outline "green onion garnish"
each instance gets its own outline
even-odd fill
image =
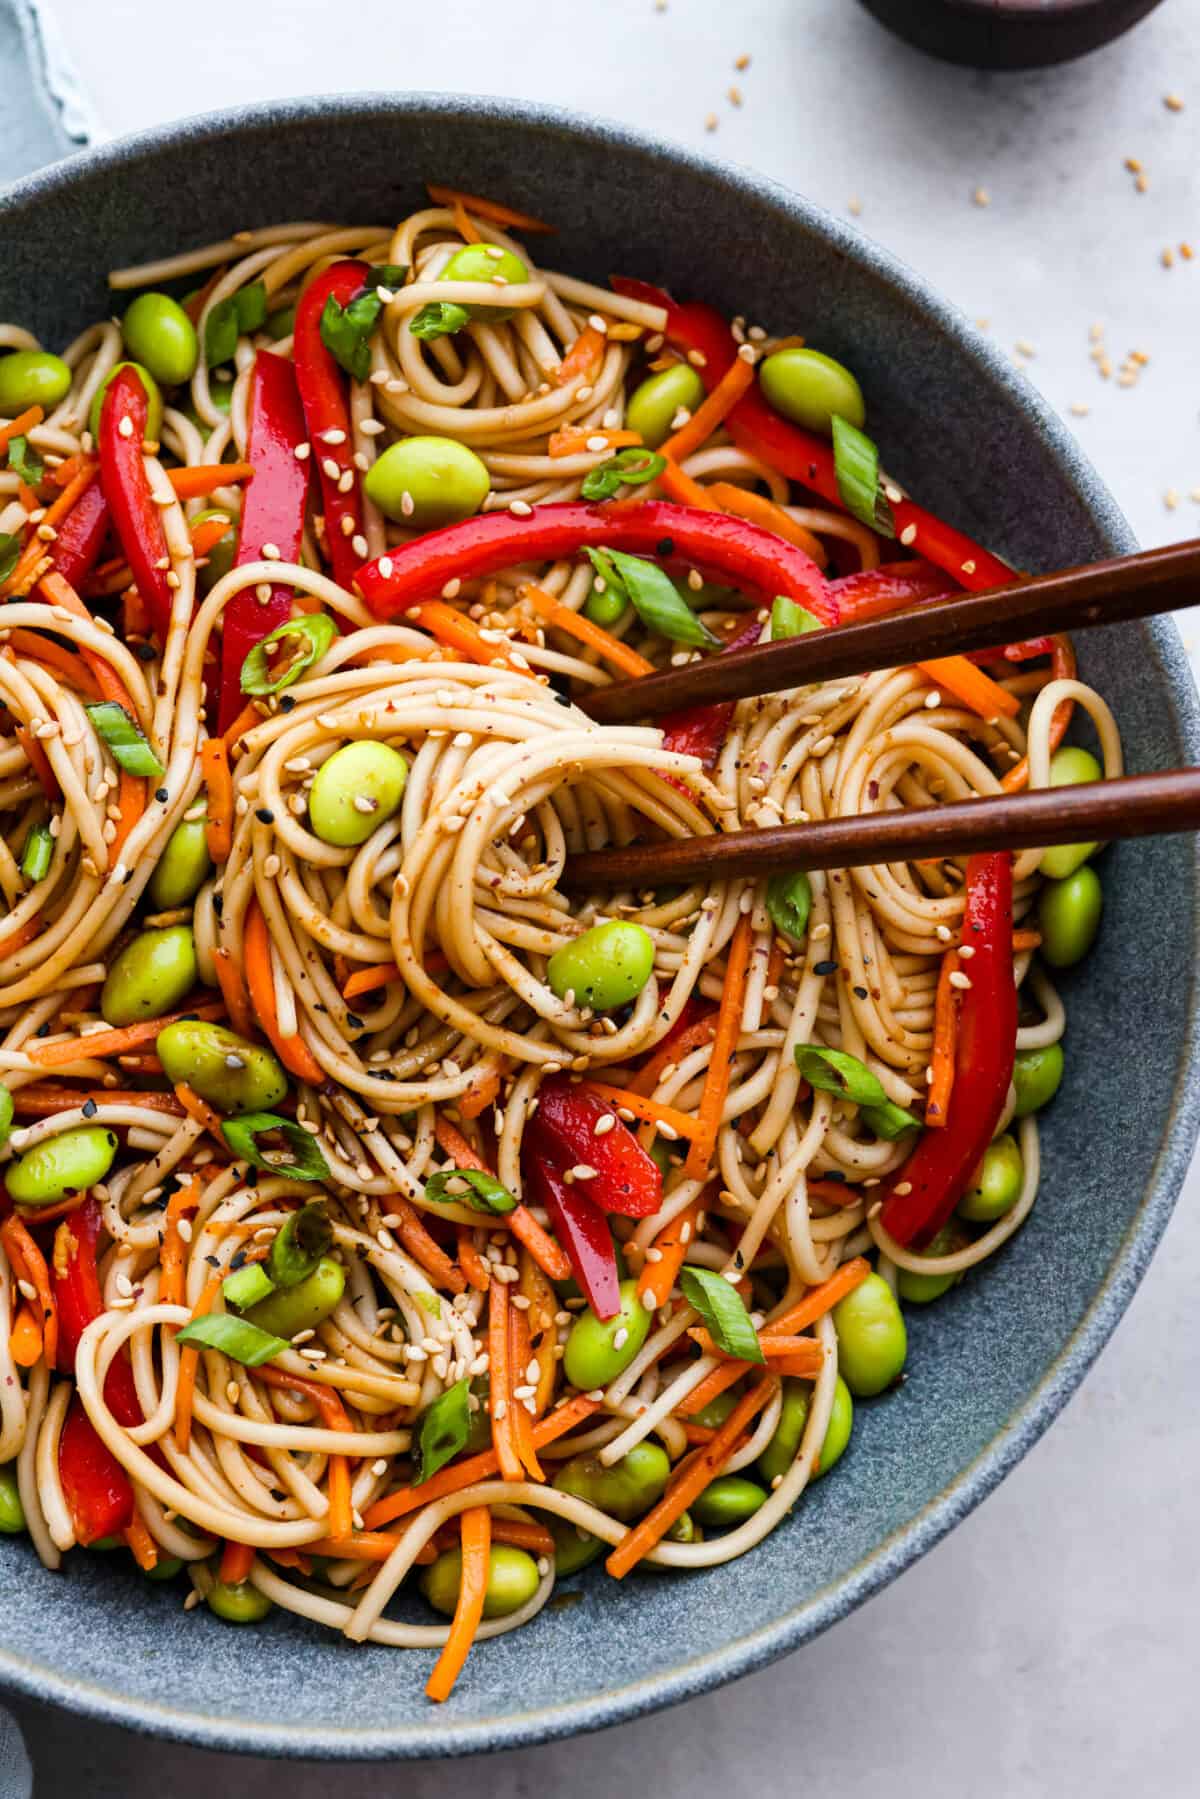
[[[665,458],[644,446],[630,446],[618,452],[586,475],[581,487],[582,496],[589,501],[601,501],[614,497],[623,485],[639,486],[651,482],[662,473],[666,465]]]
[[[312,1201],[288,1217],[272,1242],[267,1264],[273,1284],[283,1288],[293,1287],[313,1272],[332,1243],[332,1229],[324,1201]]]
[[[317,613],[288,620],[251,648],[244,660],[240,678],[241,689],[245,694],[259,695],[277,693],[294,683],[327,652],[337,633],[333,619],[327,614]],[[281,645],[292,653],[280,672],[273,675],[271,667],[272,649]]]
[[[836,413],[832,420],[832,430],[836,478],[840,496],[850,513],[868,526],[886,536],[896,536],[894,517],[880,484],[878,450],[872,439]]]
[[[290,1119],[271,1113],[258,1113],[222,1120],[222,1131],[235,1156],[262,1171],[298,1181],[316,1181],[329,1179],[329,1168],[313,1137]],[[262,1150],[256,1141],[259,1136],[274,1133],[282,1137],[287,1148]]]
[[[321,316],[319,329],[322,342],[342,368],[356,380],[365,381],[370,373],[371,361],[369,339],[376,325],[383,307],[383,301],[376,288],[368,287],[343,307],[331,293],[327,298]]]
[[[161,780],[165,770],[136,723],[124,708],[114,701],[101,701],[84,707],[88,716],[101,739],[109,749],[118,766],[135,776]]]
[[[921,1128],[921,1119],[890,1101],[881,1106],[874,1105],[864,1106],[860,1114],[863,1121],[875,1134],[889,1140],[894,1140],[910,1130]]]
[[[443,1170],[430,1177],[425,1186],[425,1197],[434,1203],[455,1202],[462,1203],[472,1210],[500,1215],[513,1211],[518,1203],[517,1198],[495,1177],[483,1170]],[[454,1183],[463,1183],[461,1190],[453,1191]]]
[[[226,1303],[239,1311],[245,1311],[275,1291],[275,1285],[262,1263],[250,1263],[228,1276],[222,1284],[222,1292]]]
[[[731,1283],[713,1270],[685,1264],[680,1273],[680,1287],[685,1298],[702,1316],[715,1343],[724,1353],[749,1362],[761,1363],[765,1360],[758,1336],[745,1305]]]
[[[175,1341],[179,1344],[217,1350],[245,1366],[255,1367],[266,1363],[291,1347],[286,1340],[265,1331],[243,1319],[224,1314],[211,1313],[193,1320],[178,1331]]]
[[[395,265],[385,264],[372,266],[369,270],[364,285],[371,290],[382,287],[388,290],[396,290],[403,286],[409,273],[406,265]]]
[[[0,533],[0,582],[7,580],[14,570],[21,553],[22,543],[19,536],[9,533]]]
[[[594,567],[607,579],[615,569],[618,588],[626,593],[647,628],[675,642],[704,647],[720,647],[720,642],[692,611],[667,575],[653,563],[621,551],[609,550],[599,560],[596,552],[588,551]]]
[[[413,1484],[420,1484],[429,1479],[442,1467],[460,1453],[466,1444],[470,1426],[469,1382],[465,1377],[439,1396],[422,1414],[416,1436],[415,1466]]]
[[[36,488],[43,479],[45,471],[43,462],[25,435],[19,435],[9,440],[7,467],[31,488]]]
[[[53,840],[48,825],[41,823],[31,827],[26,837],[21,860],[21,870],[26,879],[35,884],[45,878],[50,868],[53,852]]]
[[[823,628],[822,623],[811,611],[785,596],[777,596],[772,603],[770,622],[770,637],[773,642],[808,633]]]
[[[458,334],[470,321],[470,315],[466,308],[452,302],[430,302],[421,307],[410,321],[409,329],[412,334],[425,342],[447,335]]]
[[[796,1045],[795,1058],[802,1077],[814,1088],[830,1092],[843,1099],[860,1106],[884,1107],[890,1103],[882,1084],[860,1059],[846,1052],[814,1044]]]
[[[792,942],[799,942],[806,934],[812,901],[812,890],[808,875],[803,870],[789,873],[780,873],[770,877],[766,891],[766,904],[768,913],[779,932]]]
[[[241,289],[216,304],[208,313],[205,325],[205,361],[209,369],[233,359],[240,335],[258,331],[266,323],[268,306],[264,282],[260,280]]]

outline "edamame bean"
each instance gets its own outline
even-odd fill
[[[184,820],[175,828],[163,849],[147,887],[148,900],[159,911],[168,911],[188,904],[193,900],[211,871],[213,866],[207,850],[205,820]]]
[[[608,630],[620,620],[627,608],[628,602],[625,596],[611,585],[606,585],[602,591],[593,586],[584,607],[584,614],[590,621]]]
[[[224,1621],[239,1625],[256,1623],[265,1618],[272,1609],[272,1601],[249,1582],[230,1584],[218,1580],[214,1582],[205,1599],[210,1610]]]
[[[1094,869],[1085,865],[1063,880],[1050,883],[1042,890],[1038,907],[1038,924],[1042,935],[1041,954],[1055,968],[1073,967],[1089,953],[1099,929],[1103,904],[1103,893],[1100,881]]]
[[[849,1388],[840,1374],[836,1382],[834,1398],[829,1421],[813,1478],[817,1478],[827,1473],[841,1457],[849,1441],[853,1423],[853,1400]]]
[[[637,1290],[637,1282],[631,1279],[620,1284],[620,1308],[610,1320],[601,1321],[590,1307],[576,1317],[566,1341],[563,1365],[567,1379],[583,1391],[605,1387],[630,1364],[646,1340],[652,1316],[641,1303]]]
[[[291,1287],[280,1288],[245,1313],[250,1322],[269,1333],[289,1340],[302,1330],[313,1329],[331,1315],[341,1301],[345,1285],[345,1272],[341,1264],[331,1257],[323,1257],[311,1274]]]
[[[654,960],[654,942],[644,928],[628,921],[614,920],[590,929],[558,950],[549,959],[546,978],[553,992],[561,999],[573,992],[576,1004],[603,1012],[623,1006],[638,996],[651,976]]]
[[[14,1114],[14,1102],[10,1089],[0,1082],[0,1148],[7,1141],[11,1131]]]
[[[386,745],[369,739],[350,743],[335,751],[319,768],[309,793],[309,821],[314,834],[328,844],[344,848],[362,844],[399,809],[409,769],[404,757]]]
[[[532,1598],[538,1587],[539,1577],[535,1560],[526,1552],[510,1545],[493,1545],[489,1552],[489,1564],[483,1611],[484,1618],[504,1617],[518,1610]],[[457,1548],[446,1551],[422,1572],[420,1583],[424,1595],[433,1608],[452,1617],[456,1607],[462,1572],[462,1552]]]
[[[704,1428],[715,1430],[719,1428],[732,1411],[741,1396],[740,1390],[730,1389],[716,1396],[694,1415],[694,1422]]]
[[[719,1476],[694,1501],[691,1509],[697,1521],[705,1526],[724,1529],[735,1527],[754,1515],[767,1498],[765,1491],[754,1482],[737,1475]]]
[[[901,1300],[913,1304],[925,1304],[933,1302],[961,1280],[962,1273],[924,1274],[901,1267],[898,1271],[898,1289]],[[965,1233],[956,1232],[952,1224],[947,1224],[938,1231],[923,1253],[931,1257],[940,1257],[953,1253],[963,1246]]]
[[[98,1126],[80,1126],[42,1141],[14,1159],[4,1171],[9,1197],[18,1204],[28,1206],[50,1205],[89,1188],[109,1174],[117,1149],[117,1137],[110,1129]]]
[[[147,930],[131,940],[112,963],[100,995],[100,1012],[107,1023],[117,1028],[170,1011],[191,989],[197,980],[197,961],[192,928],[180,925]]]
[[[1064,1057],[1061,1044],[1056,1043],[1043,1048],[1018,1051],[1015,1056],[1013,1078],[1016,1097],[1014,1117],[1020,1118],[1036,1112],[1049,1102],[1057,1091],[1063,1077]]]
[[[960,1201],[957,1210],[962,1217],[971,1221],[991,1223],[1007,1214],[1019,1198],[1024,1178],[1023,1160],[1017,1143],[1012,1135],[1005,1133],[995,1139],[988,1147],[973,1185]]]
[[[628,399],[625,422],[628,428],[639,433],[647,446],[654,450],[671,435],[675,419],[681,408],[692,414],[705,398],[704,384],[698,372],[687,362],[677,362],[645,379]]]
[[[780,1416],[775,1434],[756,1464],[758,1472],[769,1485],[786,1475],[796,1458],[807,1422],[811,1401],[811,1386],[806,1382],[785,1378]],[[826,1432],[811,1478],[815,1479],[827,1472],[841,1456],[849,1439],[853,1416],[852,1398],[843,1378],[839,1375],[836,1382],[834,1399]]]
[[[482,244],[465,245],[450,258],[440,274],[440,280],[495,284],[520,285],[529,281],[528,269],[521,259],[509,250]],[[513,317],[515,309],[510,307],[472,304],[465,308],[471,318],[489,322],[499,322]]]
[[[0,1532],[11,1535],[25,1532],[26,1520],[20,1496],[14,1463],[0,1467]]]
[[[490,474],[479,456],[466,445],[442,436],[412,436],[391,445],[371,466],[363,480],[367,495],[387,517],[421,532],[463,520],[477,512],[490,490]]]
[[[70,389],[71,373],[69,366],[59,357],[46,351],[16,350],[0,356],[0,416],[11,419],[34,405],[41,405],[47,412],[63,400]]]
[[[190,381],[198,361],[198,341],[195,327],[185,311],[175,300],[163,293],[148,292],[139,295],[127,309],[122,322],[122,335],[130,357],[141,363],[164,386],[177,386]]]
[[[586,1567],[603,1553],[607,1547],[603,1539],[581,1529],[566,1519],[554,1518],[549,1523],[555,1543],[555,1567],[557,1576],[564,1578]]]
[[[686,1543],[701,1540],[703,1533],[698,1527],[691,1512],[685,1510],[669,1529],[664,1540],[674,1542]]]
[[[161,435],[163,408],[161,393],[153,376],[145,367],[134,361],[124,361],[116,364],[102,383],[93,398],[89,412],[89,428],[94,438],[98,438],[101,413],[104,397],[110,384],[120,370],[127,368],[133,368],[141,379],[147,395],[148,402],[146,432],[147,439],[157,441]]]
[[[1050,760],[1050,785],[1054,787],[1092,783],[1102,778],[1103,770],[1095,757],[1083,748],[1067,745],[1056,751]],[[1040,862],[1040,872],[1050,879],[1064,880],[1090,859],[1100,845],[1096,842],[1055,846],[1045,851]]]
[[[164,1028],[156,1037],[156,1051],[172,1084],[184,1082],[212,1106],[229,1115],[270,1110],[287,1093],[287,1080],[282,1066],[270,1050],[251,1043],[223,1026],[200,1021],[181,1020]]]
[[[665,1450],[656,1442],[642,1441],[612,1467],[606,1467],[595,1455],[581,1454],[571,1458],[556,1475],[553,1484],[557,1489],[575,1495],[621,1521],[629,1522],[649,1511],[663,1494],[670,1471],[670,1462]]]
[[[184,1563],[180,1557],[160,1557],[153,1568],[145,1570],[146,1578],[156,1582],[167,1582],[177,1577],[184,1567]]]
[[[819,351],[805,347],[784,349],[764,358],[759,367],[759,379],[764,396],[776,411],[814,432],[831,436],[833,415],[839,415],[859,429],[865,422],[865,406],[862,391],[854,375],[840,363]]]
[[[886,1280],[873,1272],[835,1307],[832,1316],[838,1339],[840,1372],[854,1397],[878,1395],[896,1380],[904,1366],[907,1349],[907,1334],[902,1313]]]

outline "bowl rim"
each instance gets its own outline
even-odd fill
[[[1103,1284],[1060,1354],[992,1441],[905,1525],[884,1539],[851,1570],[768,1624],[671,1668],[579,1701],[458,1723],[443,1709],[423,1720],[368,1730],[235,1719],[128,1697],[96,1683],[67,1677],[0,1648],[0,1689],[134,1731],[217,1751],[344,1761],[451,1757],[525,1747],[600,1729],[681,1702],[755,1671],[814,1637],[877,1592],[933,1546],[991,1492],[1040,1437],[1074,1393],[1128,1306],[1170,1218],[1200,1126],[1200,1014],[1200,990],[1193,975],[1169,1118],[1143,1197]],[[956,339],[1026,418],[1115,554],[1137,546],[1117,505],[1063,422],[962,312],[938,295],[903,261],[824,208],[766,176],[614,121],[539,102],[439,92],[370,90],[251,103],[190,116],[83,150],[0,190],[0,218],[69,190],[82,179],[127,167],[170,147],[244,133],[366,115],[500,117],[504,124],[622,148],[652,161],[667,161],[733,193],[768,205],[833,244],[862,274],[887,286],[931,329]],[[1168,618],[1148,625],[1148,644],[1174,708],[1174,721],[1189,759],[1200,762],[1200,702],[1178,631]],[[1193,920],[1193,951],[1200,949],[1200,911]],[[1200,872],[1200,839],[1191,852]]]

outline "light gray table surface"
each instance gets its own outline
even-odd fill
[[[186,13],[176,0],[52,0],[64,39],[99,127],[113,134],[255,97],[380,87],[508,93],[615,117],[765,172],[858,221],[992,331],[1069,421],[1147,545],[1200,532],[1200,309],[1200,0],[1171,0],[1120,44],[1066,68],[1033,75],[988,76],[933,63],[893,42],[849,0],[547,0],[359,0],[343,11],[322,0],[210,0]],[[19,1708],[43,1795],[198,1798],[235,1788],[246,1799],[287,1791],[297,1799],[329,1793],[442,1795],[480,1779],[496,1799],[537,1791],[593,1799],[636,1780],[670,1795],[775,1791],[927,1799],[1124,1798],[1132,1787],[1170,1798],[1196,1791],[1193,1721],[1200,1606],[1195,1493],[1200,1471],[1200,1312],[1193,1289],[1200,1248],[1200,1178],[1194,1170],[1161,1250],[1115,1339],[1064,1416],[999,1491],[931,1555],[865,1608],[791,1658],[725,1691],[598,1737],[466,1764],[307,1770],[159,1745],[25,1706]],[[1114,368],[1106,382],[1089,354],[1097,325]],[[1120,386],[1118,369],[1133,350],[1147,356],[1135,385]],[[1126,157],[1143,164],[1148,184],[1139,192]],[[1200,636],[1193,613],[1181,619],[1185,640]],[[1122,1043],[1113,1019],[1113,1053],[1143,1053]]]

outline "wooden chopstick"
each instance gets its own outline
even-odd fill
[[[766,875],[784,870],[845,868],[902,861],[960,856],[973,853],[1186,832],[1200,830],[1200,767],[1131,776],[1079,786],[1042,789],[1018,795],[997,795],[924,808],[887,811],[729,834],[715,834],[573,855],[567,859],[561,881],[576,888],[657,887],[693,880]]]
[[[594,720],[609,723],[652,717],[702,704],[718,703],[1010,643],[1041,635],[1139,619],[1194,604],[1200,596],[1200,539],[1021,580],[1008,586],[922,604],[904,612],[716,655],[673,669],[596,690],[576,701]]]

